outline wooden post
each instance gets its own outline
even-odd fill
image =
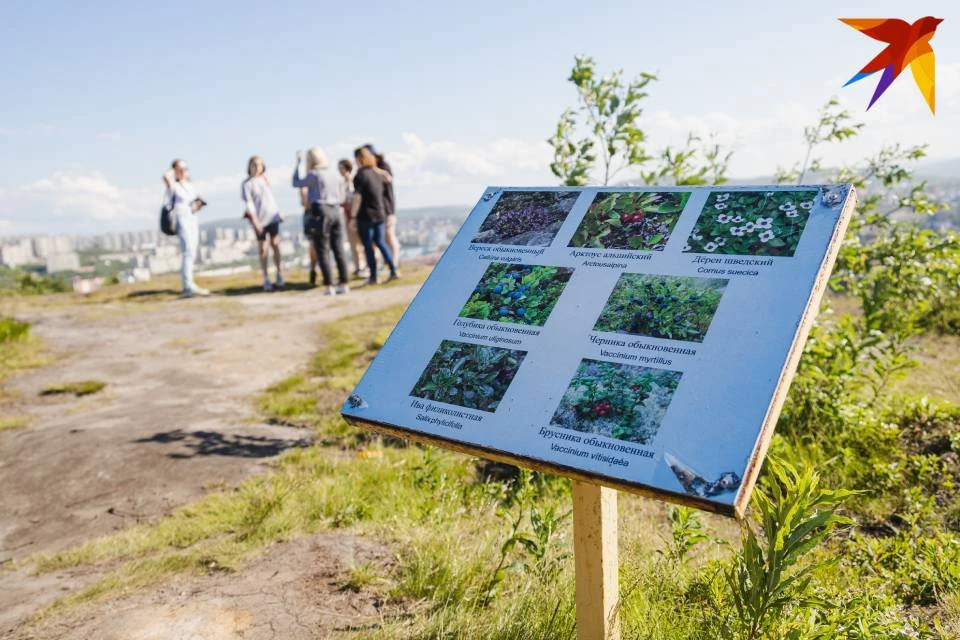
[[[572,484],[576,593],[576,624],[578,640],[620,640],[619,609],[617,491],[590,483],[574,480]]]

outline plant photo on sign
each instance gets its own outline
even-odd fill
[[[490,263],[461,312],[459,317],[543,326],[573,273],[573,269],[553,266],[519,265],[500,263]]]
[[[702,342],[719,304],[728,281],[723,279],[624,273],[620,277],[602,310],[594,327],[596,331],[623,333],[684,341]]]
[[[525,351],[515,350],[444,340],[433,356],[411,392],[412,396],[490,412],[495,411],[526,355]]]
[[[569,244],[572,247],[583,247],[663,251],[691,193],[689,192],[633,192],[606,192],[598,193]]]
[[[483,223],[472,242],[477,243],[535,246],[549,246],[579,196],[579,192],[571,191],[504,191]]]
[[[683,252],[743,255],[780,256],[790,257],[794,254],[818,193],[816,190],[791,190],[787,191],[724,191],[711,193],[684,248]]]
[[[608,362],[584,359],[580,364],[550,423],[560,427],[642,444],[649,443],[657,433],[682,375],[681,372]]]

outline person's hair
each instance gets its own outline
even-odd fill
[[[247,172],[249,177],[255,177],[265,172],[265,164],[260,156],[255,155],[251,156],[248,162]],[[256,172],[256,168],[259,163],[260,171]]]
[[[306,165],[308,170],[313,170],[315,169],[324,170],[328,168],[329,164],[327,157],[321,147],[317,146],[313,146],[307,151],[306,160]]]
[[[338,168],[342,168],[349,172],[353,172],[353,164],[348,158],[343,158],[338,161]]]
[[[367,147],[359,147],[355,150],[354,154],[360,167],[376,167],[376,158]]]
[[[378,163],[382,163],[385,162],[385,157],[383,153],[377,153],[373,144],[372,143],[368,143],[363,146],[374,156]]]
[[[178,158],[177,158],[172,161],[171,165],[171,169],[176,169],[177,164],[182,162],[182,159]]]

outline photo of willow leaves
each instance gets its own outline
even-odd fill
[[[683,251],[685,252],[767,256],[793,256],[818,194],[817,190],[792,190],[788,191],[734,191],[712,192],[708,198]]]
[[[550,422],[556,426],[642,444],[649,443],[657,433],[682,376],[680,372],[602,361],[583,359]]]
[[[662,251],[666,244],[690,196],[690,192],[648,192],[626,191],[622,192],[604,192],[598,193],[570,242],[570,247],[580,247]]]
[[[527,352],[496,347],[448,340],[443,340],[411,392],[412,396],[490,412],[495,411],[521,364]]]
[[[544,246],[550,245],[579,196],[578,191],[503,191],[471,242],[507,245]]]
[[[724,279],[625,273],[620,276],[595,325],[594,330],[687,341],[702,342],[719,304],[728,280]]]
[[[460,314],[460,317],[543,326],[573,273],[573,269],[563,267],[490,263]]]

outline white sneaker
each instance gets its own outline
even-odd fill
[[[276,278],[275,284],[276,288],[280,288],[281,289],[285,287],[285,283],[283,278],[282,275],[278,274]]]
[[[335,294],[335,290],[333,286],[326,286],[324,295],[330,296]]]
[[[336,290],[336,294],[340,295],[349,293],[350,289],[348,285],[344,284],[337,286]]]
[[[197,287],[192,290],[192,294],[199,296],[208,296],[212,293],[208,289]]]
[[[273,290],[273,286],[269,280],[270,279],[265,279],[263,283],[263,289],[265,292],[269,292]]]

